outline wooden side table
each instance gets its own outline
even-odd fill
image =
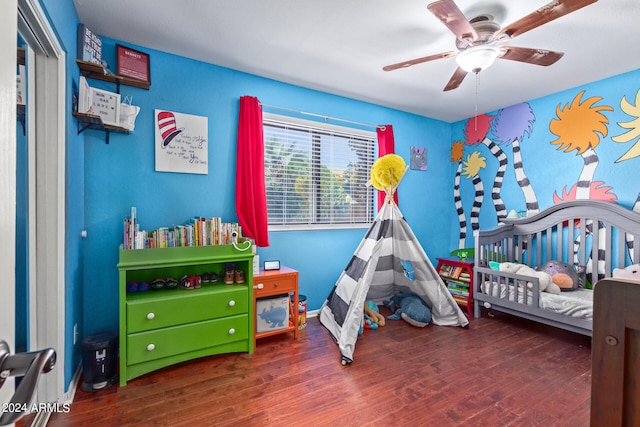
[[[254,318],[254,326],[255,330],[254,339],[254,346],[257,339],[282,333],[293,331],[294,339],[297,339],[299,335],[298,320],[298,305],[299,301],[298,286],[298,271],[285,266],[281,266],[280,270],[270,270],[266,271],[262,268],[253,276],[254,298],[254,311],[256,320],[259,315],[257,311],[257,300],[261,298],[269,297],[286,294],[288,298],[293,292],[293,301],[289,304],[289,323],[287,327],[275,330],[262,332],[257,332],[256,321]]]

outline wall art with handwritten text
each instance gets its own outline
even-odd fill
[[[155,171],[200,174],[208,174],[208,118],[204,117],[155,109]]]

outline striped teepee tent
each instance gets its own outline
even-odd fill
[[[437,325],[456,326],[468,326],[468,321],[450,294],[394,201],[392,196],[399,181],[398,179],[395,186],[390,186],[383,206],[326,300],[320,310],[320,321],[334,337],[342,354],[343,364],[351,363],[366,300],[379,304],[398,293],[411,292],[421,297],[431,310],[433,323]]]

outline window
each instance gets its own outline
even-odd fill
[[[265,174],[269,224],[270,229],[340,228],[367,227],[372,223],[375,211],[375,192],[373,187],[368,185],[370,169],[374,161],[376,133],[265,113],[263,117],[265,148]]]

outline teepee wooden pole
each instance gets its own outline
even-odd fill
[[[409,168],[409,166],[406,166],[402,174],[399,178],[398,181],[395,186],[390,187],[391,195],[393,195],[397,189],[399,185],[400,181],[401,182]],[[392,172],[392,169],[389,170]],[[392,174],[391,176],[393,176]]]

